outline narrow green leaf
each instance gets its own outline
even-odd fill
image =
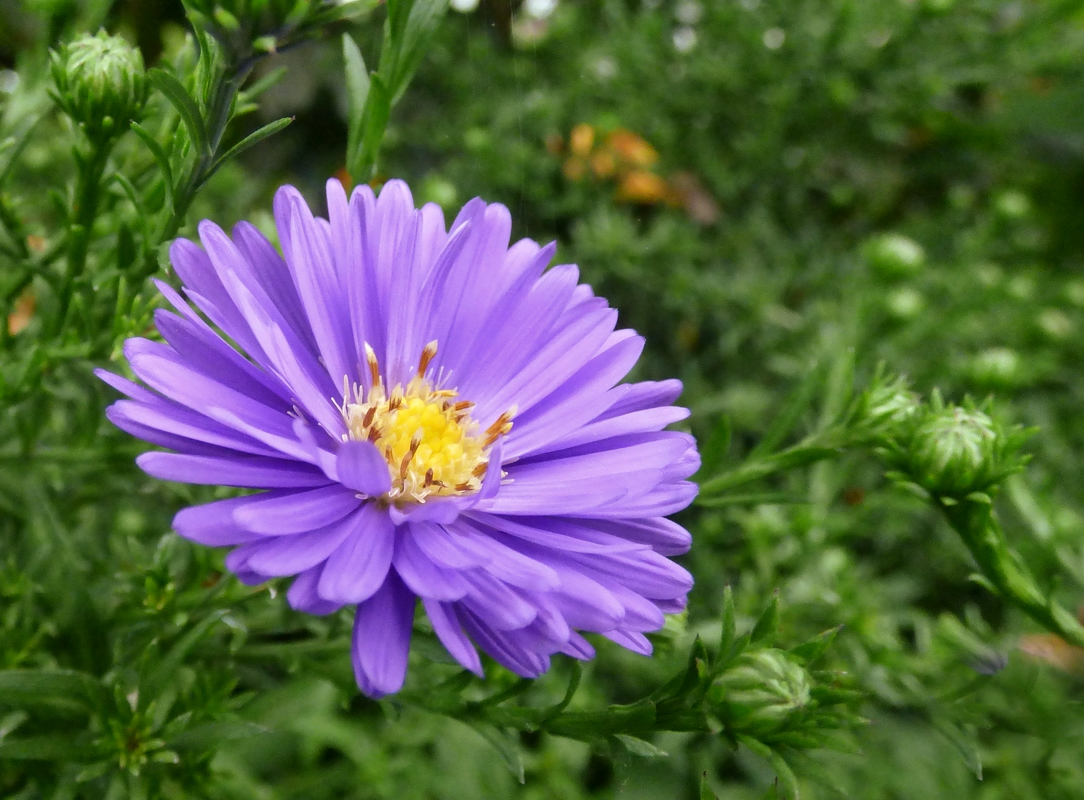
[[[819,659],[829,648],[842,628],[841,625],[825,631],[813,638],[791,649],[791,653],[801,659],[808,665]]]
[[[701,777],[699,793],[699,800],[719,800],[718,796],[713,791],[710,787],[707,777],[706,771]]]
[[[761,440],[749,455],[750,460],[772,452],[793,430],[801,417],[810,407],[818,389],[824,378],[824,365],[816,365],[806,376],[789,398]]]
[[[167,190],[166,196],[172,205],[174,186],[172,170],[167,156],[164,150],[154,137],[143,126],[136,122],[131,122],[131,128],[142,141],[147,145],[160,169],[166,184]]]
[[[6,737],[0,741],[0,759],[25,760],[64,761],[69,762],[82,760],[93,754],[92,750],[87,746],[84,735],[75,736],[60,734],[45,735],[19,738]]]
[[[348,112],[348,137],[346,163],[350,172],[351,166],[360,156],[360,149],[363,133],[364,114],[371,83],[367,68],[359,48],[349,34],[343,34],[344,75],[347,90]]]
[[[487,740],[498,752],[507,766],[521,785],[525,783],[525,772],[522,757],[518,743],[513,740],[508,732],[485,724],[478,724],[473,726],[475,730]]]
[[[386,71],[383,56],[381,60],[380,73],[387,83],[393,105],[400,99],[427,50],[429,42],[438,28],[448,8],[449,0],[417,0],[413,4],[401,35],[395,39],[395,55]]]
[[[931,721],[933,725],[954,747],[962,757],[967,767],[975,776],[977,780],[981,781],[983,776],[983,770],[978,738],[976,728],[972,725],[959,725],[947,719],[934,717]]]
[[[738,505],[756,506],[761,505],[796,505],[808,503],[808,499],[796,496],[792,494],[780,492],[765,492],[761,493],[745,493],[725,495],[720,497],[709,497],[696,501],[699,506],[707,508],[714,508]]]
[[[723,463],[729,450],[732,434],[732,426],[729,417],[725,414],[721,414],[710,436],[700,448],[701,465],[697,475],[706,476],[715,472]]]
[[[791,768],[779,753],[769,746],[744,734],[740,734],[736,737],[740,743],[744,745],[752,752],[768,761],[776,775],[784,793],[783,797],[787,800],[800,800],[800,792],[797,780]]]
[[[773,595],[772,599],[767,607],[761,615],[750,634],[750,642],[756,642],[766,638],[774,634],[778,628],[779,616],[779,596],[777,590]]]
[[[348,167],[351,177],[358,182],[365,182],[371,178],[378,154],[390,115],[390,96],[384,82],[378,74],[371,75],[370,89],[367,98],[362,125],[362,137],[356,161]]]
[[[630,735],[618,733],[613,736],[630,754],[647,758],[652,758],[667,757],[668,753],[660,749],[653,744],[645,740]]]
[[[156,88],[166,97],[179,113],[188,131],[193,144],[196,150],[201,153],[208,153],[208,145],[204,123],[198,105],[178,79],[171,74],[159,68],[153,68],[148,72],[148,76]]]
[[[264,734],[269,732],[268,728],[251,722],[243,721],[233,721],[203,724],[193,727],[167,740],[166,744],[171,748],[182,749],[212,750],[224,743],[235,740]]]
[[[0,704],[16,707],[37,706],[46,705],[84,712],[90,712],[102,698],[102,686],[94,677],[86,673],[68,670],[27,669],[0,670]]]
[[[203,638],[209,633],[210,629],[228,613],[226,609],[220,609],[211,613],[180,638],[168,652],[148,678],[145,691],[156,692],[165,681],[170,680],[177,668],[191,649]]]
[[[288,118],[281,118],[263,126],[247,136],[231,148],[224,154],[216,160],[209,173],[213,174],[221,165],[240,154],[254,145],[282,130],[294,121],[292,116]]]
[[[729,660],[733,657],[731,653],[736,637],[736,610],[734,604],[732,587],[728,585],[724,588],[722,622],[722,630],[717,659],[717,663],[722,664]]]

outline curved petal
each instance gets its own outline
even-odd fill
[[[416,599],[394,572],[389,572],[384,583],[374,595],[358,606],[353,630],[352,657],[355,677],[360,688],[370,697],[377,698],[398,691],[404,684]]]

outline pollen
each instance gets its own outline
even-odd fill
[[[348,428],[343,440],[370,441],[382,453],[388,465],[392,486],[384,499],[396,505],[423,503],[431,496],[456,496],[478,492],[488,468],[490,449],[497,439],[511,431],[513,411],[506,411],[484,430],[470,415],[475,403],[461,399],[454,389],[435,388],[426,377],[426,372],[437,351],[436,341],[424,347],[415,377],[404,387],[398,384],[390,390],[386,389],[375,353],[366,344],[366,354],[371,387],[363,397],[361,388],[355,385],[347,394],[341,409]]]

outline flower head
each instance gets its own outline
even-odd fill
[[[131,121],[141,115],[148,91],[142,55],[122,38],[108,35],[104,30],[95,35],[86,35],[64,45],[52,56],[52,71],[57,91],[56,99],[61,108],[93,138],[117,136],[127,130]]]
[[[471,200],[447,229],[439,206],[416,208],[405,184],[392,180],[377,197],[365,186],[348,198],[337,180],[328,183],[329,220],[315,218],[296,190],[284,186],[275,197],[275,215],[283,256],[250,224],[240,223],[229,237],[210,221],[199,226],[202,247],[182,238],[170,253],[188,301],[163,282],[159,287],[178,313],[159,311],[155,320],[165,343],[131,338],[124,349],[133,370],[149,389],[103,371],[98,375],[128,396],[107,411],[116,426],[173,452],[150,451],[137,459],[143,470],[160,479],[260,489],[264,492],[183,509],[173,521],[177,533],[201,544],[233,547],[225,562],[246,583],[296,575],[287,596],[292,607],[318,615],[356,604],[352,657],[359,687],[374,697],[399,690],[404,680],[415,608],[419,598],[437,636],[459,664],[480,674],[478,647],[518,675],[538,676],[557,652],[586,660],[594,651],[579,631],[596,632],[640,653],[651,652],[644,633],[662,628],[665,613],[682,610],[692,577],[667,557],[687,551],[690,535],[665,517],[689,505],[697,489],[687,480],[700,462],[691,436],[663,429],[688,413],[671,404],[682,388],[677,381],[618,384],[638,359],[644,341],[630,330],[615,330],[616,312],[579,281],[575,265],[546,267],[555,250],[524,239],[509,247],[510,217],[505,207]]]

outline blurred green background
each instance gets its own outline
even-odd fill
[[[732,462],[754,447],[795,387],[813,370],[853,351],[861,380],[883,362],[922,392],[995,397],[1005,419],[1039,427],[1027,473],[1011,478],[998,506],[1010,538],[1050,589],[1073,609],[1084,599],[1084,223],[1084,7],[1055,0],[496,0],[454,5],[389,125],[377,177],[407,179],[419,201],[439,202],[449,216],[474,195],[510,206],[516,235],[550,241],[648,342],[636,379],[682,378],[693,432],[707,438],[722,413],[733,422]],[[304,619],[268,590],[248,591],[221,575],[221,558],[167,534],[174,509],[209,493],[145,480],[129,464],[138,447],[97,420],[108,394],[78,365],[54,377],[59,429],[108,452],[112,475],[0,452],[0,667],[65,666],[124,676],[144,646],[167,646],[210,602],[229,608],[226,629],[186,657],[190,673],[171,715],[227,708],[272,732],[230,737],[183,778],[163,777],[154,789],[169,797],[317,798],[696,798],[701,774],[724,800],[776,797],[768,763],[711,735],[667,734],[654,741],[669,757],[624,757],[556,737],[523,735],[514,744],[526,768],[522,786],[504,763],[509,754],[462,723],[357,697],[344,645],[349,619]],[[1038,630],[967,579],[973,568],[955,536],[922,502],[893,489],[870,458],[854,456],[789,475],[777,484],[806,502],[689,510],[680,520],[694,532],[694,550],[682,560],[697,576],[688,617],[657,638],[659,657],[647,660],[604,646],[575,701],[585,707],[640,698],[680,667],[694,632],[716,639],[723,586],[730,583],[747,622],[778,589],[788,643],[844,624],[829,661],[867,694],[868,726],[840,737],[841,752],[815,751],[801,770],[803,797],[920,800],[1077,800],[1084,796],[1084,653]],[[185,234],[200,217],[270,226],[270,197],[278,184],[292,182],[319,208],[325,179],[344,167],[347,109],[339,38],[329,37],[272,55],[256,71],[288,68],[233,139],[281,115],[296,121],[219,172],[196,201]],[[94,14],[141,47],[148,66],[179,52],[185,36],[179,2],[0,1],[0,103],[45,46],[54,46]],[[35,136],[8,188],[32,209],[30,234],[48,241],[56,212],[35,186],[50,185],[67,152],[59,134]],[[49,797],[52,766],[0,759],[0,797]],[[413,653],[410,682],[448,673],[423,646]],[[564,691],[566,663],[531,690],[554,703]],[[365,57],[378,50],[379,26],[355,31]],[[12,401],[10,421],[27,411]]]

